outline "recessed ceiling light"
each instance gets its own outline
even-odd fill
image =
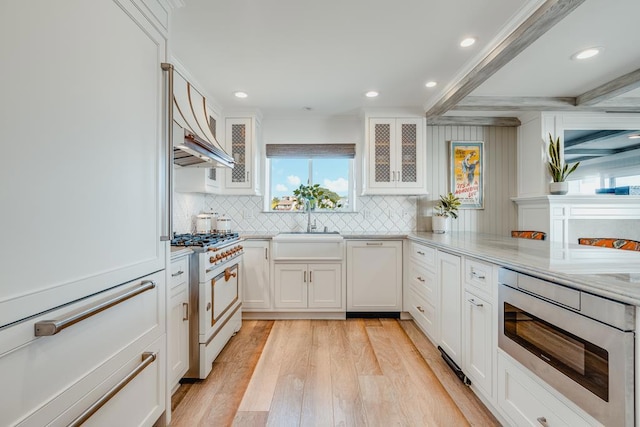
[[[631,135],[627,138],[632,139],[640,139],[640,134],[634,134],[632,135]]]
[[[239,91],[235,92],[234,91],[234,96],[236,96],[238,98],[247,98],[248,96],[249,95],[245,92]]]
[[[374,91],[367,91],[369,92],[365,93],[365,96],[371,98],[377,97],[379,94],[378,92]]]
[[[468,47],[472,45],[476,42],[476,39],[472,37],[468,37],[470,38],[466,38],[460,42],[460,46],[463,47]]]
[[[434,81],[430,81],[425,84],[425,86],[428,88],[432,88],[436,86],[437,84],[438,83]]]
[[[571,56],[571,59],[578,59],[578,60],[591,58],[599,54],[603,49],[600,47],[590,47],[592,48],[585,49],[576,53]]]

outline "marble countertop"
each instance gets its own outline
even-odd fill
[[[407,238],[411,232],[387,232],[383,233],[367,232],[360,232],[348,231],[346,232],[340,232],[340,236],[347,240],[371,239],[384,240],[399,240]],[[279,233],[245,233],[240,232],[240,237],[246,239],[264,240],[272,238]]]
[[[640,252],[559,243],[471,233],[458,233],[436,234],[428,232],[414,232],[407,235],[409,239],[436,247],[443,250],[473,257],[518,271],[579,289],[615,300],[640,306]]]

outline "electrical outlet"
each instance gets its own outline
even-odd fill
[[[370,217],[370,211],[365,209],[366,210],[362,210],[362,214],[364,219],[369,219]]]
[[[246,219],[252,219],[253,217],[253,212],[249,209],[245,209],[243,213],[243,218]]]
[[[393,219],[395,215],[395,211],[393,209],[389,209],[388,212],[388,217],[391,219]]]

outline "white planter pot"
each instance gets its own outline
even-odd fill
[[[433,215],[432,220],[432,232],[438,234],[442,234],[450,230],[450,217],[438,216]]]
[[[566,182],[552,182],[549,184],[549,188],[550,194],[555,195],[562,195],[567,194],[568,190],[568,183]]]

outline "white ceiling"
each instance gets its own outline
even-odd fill
[[[266,115],[289,115],[303,113],[308,106],[316,113],[326,115],[353,114],[363,108],[378,107],[406,107],[424,111],[423,106],[443,95],[443,90],[476,62],[518,21],[540,4],[542,0],[330,0],[316,2],[298,0],[185,0],[186,6],[174,10],[171,34],[171,51],[219,105],[226,109],[258,108]],[[640,0],[587,0],[580,7],[472,93],[472,95],[533,96],[576,96],[603,83],[640,67],[640,31],[635,21],[640,14]],[[593,45],[605,46],[604,54],[580,64],[568,58],[579,49]],[[479,39],[471,48],[463,49],[458,46],[459,41],[470,35]],[[380,91],[380,97],[373,99],[364,98],[364,93],[369,90]],[[246,91],[250,96],[242,101],[234,97],[233,91]],[[431,79],[439,82],[435,89],[428,89],[423,85]]]

